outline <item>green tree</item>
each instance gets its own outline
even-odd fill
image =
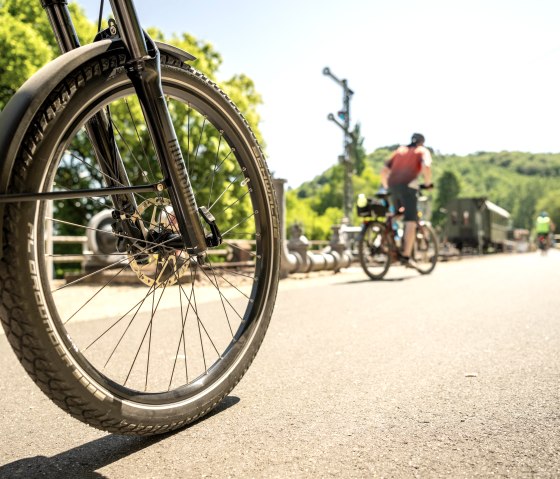
[[[357,123],[351,133],[352,140],[350,146],[350,155],[354,162],[355,171],[358,176],[362,174],[366,165],[366,161],[367,153],[363,145],[365,138],[361,134],[361,124]]]
[[[436,192],[437,196],[434,205],[434,211],[432,216],[432,220],[435,225],[441,225],[445,221],[446,215],[445,209],[449,202],[455,199],[459,196],[461,189],[459,180],[456,174],[450,170],[445,170],[439,177],[436,183]]]
[[[293,224],[298,223],[303,226],[304,235],[310,239],[319,240],[328,240],[331,235],[331,227],[336,224],[340,224],[343,214],[341,207],[330,206],[325,209],[322,214],[318,214],[314,208],[313,203],[313,198],[298,198],[296,190],[288,190],[286,194],[286,219],[287,233],[289,237],[289,229]]]
[[[535,218],[537,214],[536,204],[543,191],[538,183],[533,182],[529,183],[526,182],[518,186],[516,202],[513,207],[513,221],[515,226],[521,228],[532,229]]]
[[[31,25],[23,23],[9,15],[0,15],[0,48],[3,53],[3,58],[0,62],[0,109],[4,108],[7,102],[23,82],[42,66],[44,62],[53,58],[52,50],[48,44],[34,29]],[[34,55],[30,55],[29,49],[34,50]]]
[[[42,66],[57,56],[59,51],[46,14],[38,1],[30,2],[26,0],[5,0],[0,7],[0,47],[4,55],[0,63],[0,109],[3,109],[8,100],[23,83]],[[73,2],[69,7],[81,42],[88,42],[92,40],[96,31],[94,24],[88,20],[80,6]]]

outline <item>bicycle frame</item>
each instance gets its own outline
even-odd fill
[[[159,49],[142,29],[132,0],[110,0],[117,28],[112,34],[119,34],[128,52],[127,73],[137,94],[158,161],[165,179],[160,183],[142,186],[131,186],[115,141],[108,110],[97,113],[85,126],[104,177],[110,179],[106,188],[85,191],[40,193],[20,195],[1,195],[0,203],[86,196],[111,196],[115,208],[121,219],[129,219],[137,207],[132,193],[168,190],[184,246],[189,254],[201,257],[207,249],[207,240],[189,178],[167,106],[161,83]],[[41,0],[62,53],[81,47],[67,6],[67,0]],[[127,221],[121,221],[126,236],[133,236]],[[209,224],[211,219],[202,208],[200,213]]]
[[[385,223],[387,226],[388,236],[390,236],[394,247],[398,250],[397,241],[396,242],[397,233],[395,229],[394,223],[398,220],[403,220],[405,214],[401,212],[394,213],[388,214]],[[419,215],[415,222],[417,230],[425,224]],[[404,223],[403,226],[404,229]]]
[[[402,218],[403,214],[396,214],[388,213],[385,222],[386,228],[384,233],[389,243],[390,247],[391,254],[399,252],[400,249],[397,244],[396,237],[396,232],[394,228],[394,222],[396,218],[400,216]]]
[[[394,228],[394,222],[398,220],[403,220],[404,216],[404,207],[402,207],[393,212],[387,213],[385,221],[386,229],[385,233],[389,239],[390,244],[393,251],[399,251],[396,238],[396,232]],[[417,229],[422,227],[422,216],[419,212],[416,221],[415,220]],[[389,202],[389,195],[385,195],[384,198]],[[364,228],[366,227],[368,222],[364,223]],[[419,197],[419,189],[416,196]],[[421,185],[420,189],[426,188]]]
[[[388,242],[391,254],[398,254],[401,250],[397,243],[396,236],[396,232],[394,228],[394,222],[398,219],[403,219],[403,213],[398,212],[396,213],[388,213],[385,217],[385,221],[381,221],[385,226],[385,230],[383,234]],[[369,220],[364,222],[362,228],[362,234],[366,229],[369,223],[377,220]],[[417,228],[420,228],[422,226],[420,218],[416,222]]]

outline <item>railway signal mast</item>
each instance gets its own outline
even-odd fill
[[[354,164],[351,153],[352,135],[350,131],[350,99],[354,93],[348,86],[348,81],[345,79],[339,79],[332,73],[328,67],[323,68],[323,74],[331,78],[343,88],[343,108],[337,114],[336,118],[331,112],[327,118],[341,128],[344,133],[343,154],[338,157],[340,162],[344,167],[344,182],[343,203],[344,223],[349,224],[353,205],[352,177],[354,169]]]

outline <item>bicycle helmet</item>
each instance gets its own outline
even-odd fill
[[[425,138],[422,134],[418,133],[413,133],[412,137],[411,138],[411,144],[413,145],[422,144],[425,142]]]

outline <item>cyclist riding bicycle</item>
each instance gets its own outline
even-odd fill
[[[430,188],[432,179],[431,170],[432,158],[429,150],[424,146],[425,138],[422,134],[414,133],[409,145],[401,146],[393,153],[385,164],[381,172],[381,180],[383,187],[389,190],[396,209],[404,207],[404,219],[405,225],[403,246],[401,258],[401,263],[408,267],[417,268],[415,261],[411,257],[416,231],[416,220],[418,215],[417,196],[419,187],[418,176],[422,174],[425,186]]]
[[[554,224],[546,211],[542,211],[537,218],[536,223],[536,233],[539,241],[539,245],[541,244],[546,247],[547,250],[550,246],[550,237],[555,228]]]

